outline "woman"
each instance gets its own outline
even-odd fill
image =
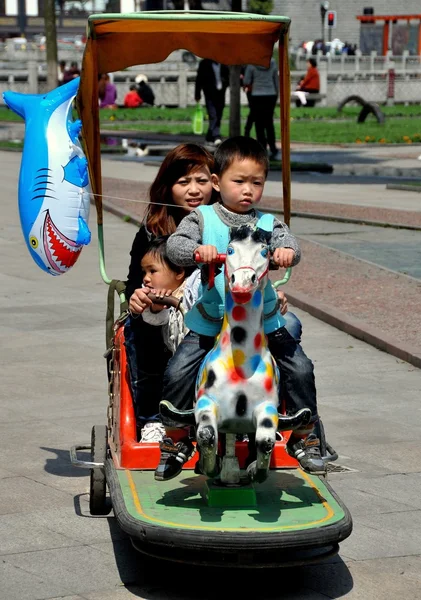
[[[162,430],[158,417],[163,375],[167,363],[171,355],[161,336],[157,335],[157,328],[144,322],[141,316],[142,311],[152,304],[143,287],[143,276],[141,268],[141,260],[146,253],[152,240],[160,236],[172,234],[184,216],[200,205],[210,203],[213,195],[211,172],[213,168],[213,157],[208,151],[196,144],[181,144],[169,152],[161,166],[149,192],[150,201],[144,221],[136,235],[131,249],[131,259],[126,287],[126,296],[129,301],[130,316],[125,325],[125,336],[128,362],[138,430],[138,440],[142,435],[141,431],[144,421],[151,422],[155,416],[155,431],[148,427],[147,441],[160,441]]]
[[[279,93],[279,80],[277,67],[275,62],[272,58],[268,68],[248,64],[246,68],[243,80],[243,86],[247,88],[251,88],[251,109],[256,131],[256,137],[265,150],[269,144],[271,158],[276,159],[278,155],[278,151],[275,139],[274,116],[274,112]]]
[[[117,101],[117,90],[115,85],[111,81],[109,74],[102,74],[100,79],[98,83],[99,107],[102,108],[117,109],[116,99]]]
[[[320,82],[319,73],[317,67],[317,63],[316,59],[310,58],[307,62],[307,71],[305,76],[299,83],[296,89],[298,91],[310,93],[319,93],[320,89]],[[313,100],[307,100],[307,107],[314,107],[315,101]],[[298,97],[296,100],[296,107],[300,107],[302,104]]]

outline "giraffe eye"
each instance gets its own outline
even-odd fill
[[[261,250],[261,254],[265,259],[268,255],[268,248],[265,248]]]
[[[229,255],[233,255],[234,253],[234,247],[233,249],[230,245],[227,250],[227,254]]]
[[[34,249],[36,249],[37,248],[39,244],[38,239],[34,236],[30,236],[29,241],[30,242],[30,246]]]

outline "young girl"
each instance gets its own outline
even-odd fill
[[[176,265],[169,260],[166,251],[166,243],[168,236],[163,236],[155,239],[150,245],[141,262],[143,277],[143,286],[142,290],[147,296],[151,293],[162,299],[169,295],[182,299],[184,311],[188,311],[197,299],[200,282],[200,271],[195,267],[185,269]],[[143,322],[155,327],[155,335],[160,337],[171,356],[188,331],[185,325],[183,312],[172,307],[154,303],[131,315],[134,320],[142,314]],[[138,423],[142,423],[140,442],[160,442],[165,434],[165,429],[159,420],[159,414],[145,416],[138,414]],[[140,402],[139,413],[141,413],[145,403]],[[158,406],[155,411],[158,413]]]
[[[126,296],[129,300],[129,307],[131,315],[125,325],[126,350],[133,398],[138,428],[138,439],[145,420],[151,420],[159,411],[158,406],[161,399],[163,374],[167,363],[172,354],[154,325],[147,323],[141,316],[144,309],[153,305],[148,296],[148,290],[143,287],[143,278],[141,263],[152,241],[159,236],[172,234],[184,217],[200,205],[211,203],[213,192],[211,181],[211,172],[213,168],[213,156],[207,151],[197,144],[181,144],[169,152],[164,160],[150,189],[150,201],[144,221],[136,235],[132,246],[130,267],[126,284]]]

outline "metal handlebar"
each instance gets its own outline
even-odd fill
[[[285,272],[285,274],[283,278],[273,283],[274,288],[276,289],[282,285],[286,284],[289,280],[291,276],[292,271],[292,267],[288,267]]]
[[[215,282],[215,265],[220,265],[225,263],[226,258],[226,254],[218,254],[215,259],[213,259],[210,263],[206,263],[209,265],[209,272],[208,289],[214,288]],[[194,252],[194,258],[195,262],[199,263],[201,262],[200,255],[198,252]]]
[[[218,254],[216,258],[211,261],[212,262],[207,264],[224,264],[226,259],[226,254]],[[194,253],[194,258],[195,262],[200,263],[202,262],[200,258],[200,254],[197,252]]]

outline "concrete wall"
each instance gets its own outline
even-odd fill
[[[344,41],[359,45],[360,22],[356,19],[356,15],[362,15],[364,7],[373,7],[375,15],[381,15],[396,14],[400,15],[411,14],[421,14],[421,0],[406,0],[398,3],[394,0],[329,0],[329,10],[337,10],[337,28],[332,30],[332,38],[338,38]],[[284,15],[291,17],[291,44],[294,48],[303,41],[313,40],[321,37],[321,25],[320,6],[321,0],[274,0],[274,7],[273,14]]]

